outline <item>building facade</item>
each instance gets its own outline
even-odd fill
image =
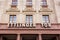
[[[0,0],[0,40],[60,40],[60,8],[59,10],[60,6],[60,0]]]

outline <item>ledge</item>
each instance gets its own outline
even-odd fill
[[[20,12],[20,10],[18,10],[18,8],[13,7],[9,9],[5,12]]]
[[[36,23],[36,25],[31,27],[16,27],[18,26],[9,28],[8,23],[0,23],[0,29],[35,29],[33,30],[40,29],[38,30],[43,29],[43,30],[47,29],[52,30],[52,29],[56,30],[54,29],[59,30],[60,30],[60,23],[51,23],[51,24],[50,28],[44,28],[41,23]]]
[[[26,7],[24,11],[23,9],[23,12],[37,12],[31,7]]]

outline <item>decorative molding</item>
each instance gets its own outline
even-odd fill
[[[23,9],[23,12],[37,12],[31,7],[26,7],[24,11]]]
[[[42,7],[39,11],[40,12],[52,12],[52,10],[46,7]]]
[[[60,25],[60,23],[50,23],[53,25]],[[8,23],[0,23],[0,25],[8,25]],[[36,25],[41,25],[41,23],[36,23]]]
[[[19,9],[14,7],[9,9],[5,12],[20,12],[20,10],[17,10]]]
[[[8,23],[0,23],[0,25],[8,25]]]

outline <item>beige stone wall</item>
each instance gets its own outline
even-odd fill
[[[50,22],[52,23],[56,23],[58,21],[59,24],[60,22],[60,5],[58,5],[59,0],[47,0],[48,8],[53,11],[49,13],[50,12],[44,12],[46,13],[40,12],[39,11],[41,8],[40,4],[41,6],[41,0],[33,0],[33,7],[32,7],[35,11],[36,9],[36,12],[32,12],[31,13],[31,14],[28,13],[30,13],[30,12],[26,12],[29,14],[30,15],[34,15],[33,16],[33,23],[42,23],[42,15],[49,15],[50,17]],[[6,10],[9,10],[11,5],[11,2],[13,1],[9,0],[0,0],[0,6],[1,4],[0,9],[1,9],[0,12],[0,22],[3,23],[8,23],[9,21],[9,17],[10,13],[6,13]],[[25,23],[26,16],[27,14],[23,12],[22,11],[25,10],[26,6],[26,0],[18,0],[18,7],[17,5],[18,10],[20,10],[20,12],[17,12],[19,13],[15,15],[17,15],[17,21],[16,19],[17,23]],[[12,12],[12,14],[13,14],[13,13]],[[56,20],[56,18],[57,18],[57,19]]]
[[[60,0],[56,0],[54,1],[55,3],[55,8],[56,10],[55,9],[56,13],[58,23],[60,23]]]

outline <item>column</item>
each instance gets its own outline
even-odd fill
[[[39,40],[42,40],[41,34],[39,34]]]
[[[60,35],[59,33],[58,40],[60,40]]]
[[[0,36],[0,40],[2,40],[2,36]]]
[[[56,36],[56,40],[59,40],[59,38],[60,37]]]
[[[20,34],[17,35],[17,40],[20,40]]]

